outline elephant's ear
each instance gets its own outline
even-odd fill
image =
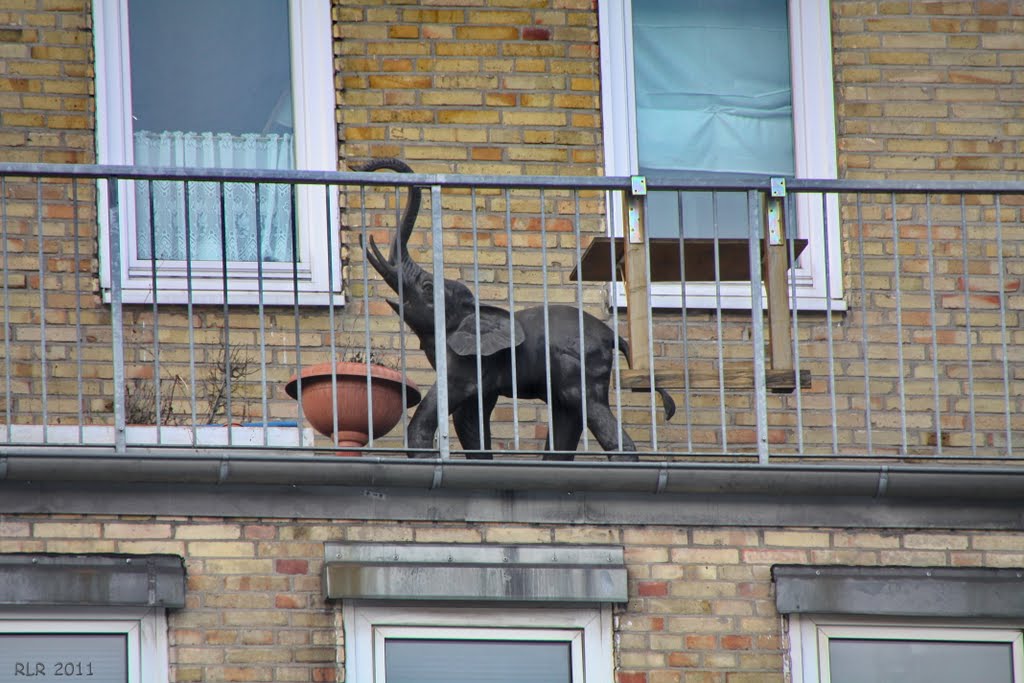
[[[480,352],[484,357],[511,348],[510,323],[515,325],[515,346],[521,344],[525,338],[525,334],[518,320],[511,319],[508,311],[497,307],[480,305]],[[467,316],[456,330],[448,336],[447,342],[450,349],[458,355],[469,356],[476,354],[476,324],[473,316]]]

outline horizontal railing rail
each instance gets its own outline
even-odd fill
[[[1024,375],[1020,372],[1024,225],[1024,182],[776,179],[732,174],[627,177],[512,176],[381,172],[287,171],[0,163],[0,449],[73,446],[89,449],[250,449],[390,456],[613,459],[759,461],[968,460],[975,464],[1016,462],[1024,435]],[[350,395],[368,411],[393,401],[395,427],[364,419],[362,430],[343,425],[355,409],[341,404]],[[421,208],[406,243],[394,241],[412,192],[420,193]],[[328,396],[324,416],[310,413],[315,392]]]

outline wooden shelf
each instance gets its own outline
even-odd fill
[[[728,361],[724,363],[721,380],[717,369],[705,362],[700,369],[690,368],[687,373],[682,370],[656,370],[654,374],[657,386],[664,389],[683,390],[689,385],[690,390],[716,390],[721,386],[727,390],[751,390],[755,388],[755,381],[753,363],[748,361]],[[790,393],[796,389],[798,379],[801,390],[811,388],[811,374],[809,370],[801,370],[798,375],[795,370],[765,368],[766,389],[775,393]],[[650,374],[648,370],[623,370],[620,374],[620,381],[623,388],[640,391],[650,391]]]
[[[685,264],[685,281],[715,281],[715,240],[706,238],[689,238],[682,241],[676,238],[649,238],[650,282],[678,282],[682,280],[681,262]],[[624,238],[601,236],[595,238],[585,250],[580,265],[571,272],[570,279],[575,281],[581,271],[583,281],[620,281],[623,276],[623,263],[625,256]],[[749,252],[749,242],[744,239],[718,239],[719,268],[717,273],[719,281],[750,281]],[[794,257],[799,257],[807,245],[807,239],[790,239],[793,245]],[[762,280],[765,275],[765,251],[761,248]],[[613,270],[611,260],[613,247],[616,266]]]
[[[796,372],[793,361],[790,305],[787,273],[808,244],[806,239],[785,237],[784,203],[779,196],[768,197],[762,208],[765,235],[760,242],[760,267],[757,273],[751,272],[750,240],[733,238],[653,238],[643,241],[646,207],[645,198],[640,194],[624,196],[622,221],[628,233],[641,239],[628,241],[621,237],[600,236],[593,239],[570,276],[571,280],[623,283],[627,308],[627,337],[631,343],[630,370],[622,375],[623,386],[638,389],[649,389],[653,359],[647,358],[640,350],[648,348],[652,326],[649,302],[650,285],[654,282],[746,282],[756,286],[764,283],[766,295],[768,356],[763,388],[779,394],[810,386],[810,373]],[[674,389],[701,388],[756,389],[761,377],[755,377],[753,363],[731,362],[724,365],[721,380],[717,369],[694,368],[685,377],[682,370],[656,372],[657,386]]]

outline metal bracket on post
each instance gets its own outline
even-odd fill
[[[646,196],[647,192],[646,185],[646,178],[643,176],[632,176],[630,197],[626,199],[627,207],[627,238],[629,243],[636,244],[642,243],[644,239],[644,234],[641,217],[641,213],[642,209],[640,205],[641,200],[637,200],[633,198]]]
[[[774,177],[770,179],[771,189],[771,196],[779,198],[785,197],[787,193],[786,188],[786,182],[784,177]]]
[[[767,200],[766,212],[767,236],[769,245],[782,245],[784,238],[784,228],[782,200],[786,195],[785,178],[771,178],[770,196]]]

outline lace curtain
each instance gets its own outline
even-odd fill
[[[265,184],[259,186],[259,219],[257,223],[256,183],[233,183],[158,181],[150,183],[139,180],[136,184],[137,256],[141,259],[185,260],[187,253],[194,260],[221,260],[223,256],[232,261],[264,261],[287,262],[292,260],[292,220],[291,189],[289,185]],[[293,136],[289,134],[245,134],[138,131],[134,136],[136,165],[143,167],[184,167],[258,169],[288,169],[293,167]],[[185,187],[188,191],[189,215],[187,225],[185,218]],[[223,190],[223,247],[221,224],[221,186]],[[186,251],[186,226],[189,249]]]

